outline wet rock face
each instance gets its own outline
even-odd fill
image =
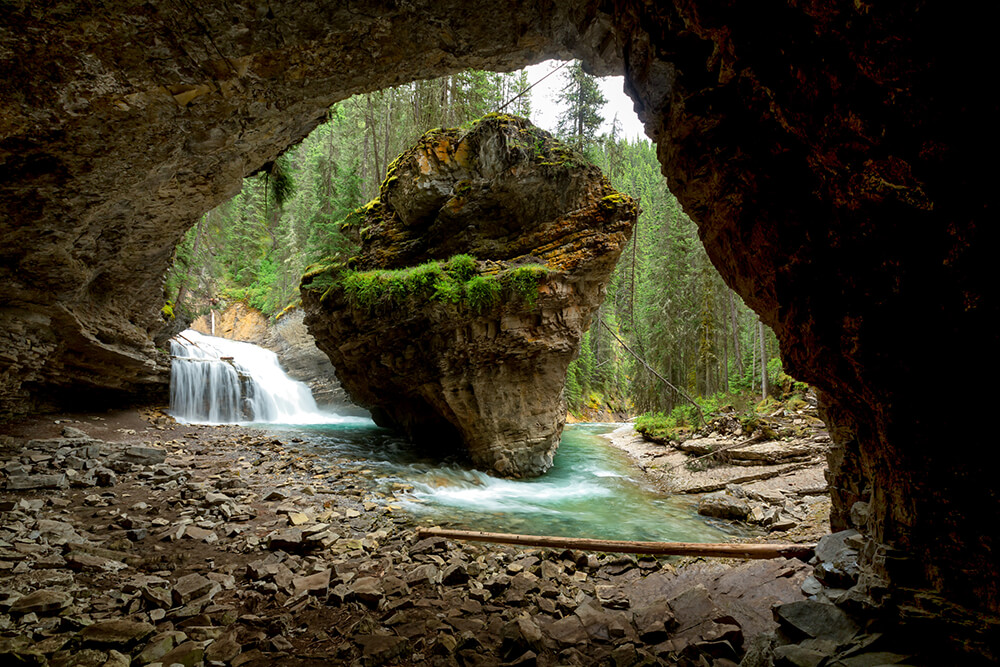
[[[335,2],[255,3],[205,1],[196,14],[150,4],[23,3],[0,14],[0,98],[0,335],[0,413],[23,411],[58,387],[119,388],[163,386],[148,335],[159,326],[160,282],[173,246],[198,215],[237,191],[241,177],[257,169],[317,124],[327,105],[352,93],[471,67],[512,68],[552,56],[578,55],[602,73],[621,70],[674,191],[700,227],[709,254],[725,278],[778,334],[788,368],[833,396],[834,436],[842,446],[831,469],[842,522],[856,502],[869,503],[864,532],[874,540],[861,559],[905,588],[935,592],[966,608],[1000,611],[1000,564],[991,555],[1000,524],[992,470],[981,462],[980,437],[940,405],[929,385],[940,377],[973,396],[989,391],[998,363],[990,353],[935,368],[928,349],[995,350],[997,283],[987,271],[998,235],[989,200],[992,172],[978,167],[994,146],[997,103],[979,65],[991,61],[989,23],[940,3],[890,4],[836,2],[747,4],[706,1],[591,3],[368,3],[365,13]],[[886,543],[912,554],[909,560],[887,559]],[[969,456],[956,456],[953,442],[969,442]]]
[[[301,290],[307,328],[332,361],[343,386],[357,403],[369,409],[380,424],[396,427],[443,453],[466,452],[474,465],[499,475],[518,477],[539,475],[550,467],[567,413],[562,395],[567,370],[635,222],[637,207],[633,200],[614,191],[595,166],[522,118],[491,114],[466,131],[435,129],[393,163],[378,199],[364,208],[360,222],[361,254],[345,263],[319,266],[304,277]]]

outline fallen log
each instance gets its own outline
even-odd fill
[[[421,539],[431,537],[539,547],[561,548],[604,552],[737,558],[752,559],[795,558],[806,560],[812,557],[816,544],[771,544],[713,543],[646,542],[524,535],[445,529],[434,527],[417,530],[417,537]]]

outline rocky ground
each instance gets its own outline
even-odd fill
[[[155,414],[118,413],[101,416],[69,416],[4,427],[0,457],[0,512],[0,664],[77,666],[337,664],[544,665],[735,665],[774,631],[827,633],[830,618],[817,619],[814,567],[795,560],[756,561],[737,565],[703,561],[678,561],[416,539],[414,522],[387,498],[371,492],[361,462],[317,458],[258,431],[236,427],[179,426]],[[772,612],[774,605],[809,604],[788,618]],[[835,628],[854,637],[859,627]]]

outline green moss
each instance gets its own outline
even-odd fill
[[[165,319],[170,320],[175,319],[174,306],[173,302],[167,301],[165,305],[161,309],[161,314]]]
[[[334,258],[328,257],[315,264],[308,266],[300,282],[300,288],[309,290],[325,292],[340,281],[342,274],[347,268],[343,262],[338,261]]]
[[[447,271],[458,280],[462,282],[466,282],[476,274],[477,268],[477,263],[475,258],[469,255],[464,254],[460,254],[454,256],[448,260],[447,267]]]
[[[538,264],[532,264],[518,267],[502,275],[501,279],[513,292],[521,297],[528,305],[533,306],[537,300],[539,284],[550,271],[546,266]]]
[[[301,300],[295,300],[290,303],[280,312],[275,316],[275,321],[279,320],[293,311],[297,308],[301,306]]]
[[[477,276],[471,278],[465,286],[465,292],[470,308],[476,312],[480,313],[496,306],[500,301],[503,288],[499,279],[495,276]]]
[[[461,302],[464,296],[464,285],[453,279],[439,281],[434,284],[434,292],[431,299],[456,304]]]
[[[383,310],[402,307],[411,302],[426,300],[467,306],[475,312],[481,313],[500,304],[507,294],[508,299],[520,299],[531,308],[536,304],[539,292],[539,285],[549,271],[544,265],[528,265],[494,274],[479,275],[477,261],[469,255],[456,255],[446,261],[431,261],[415,267],[393,270],[354,271],[343,264],[314,268],[303,279],[303,288],[313,290],[325,290],[322,300],[326,300],[341,291],[352,306],[373,313]]]

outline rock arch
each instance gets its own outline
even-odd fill
[[[509,69],[554,56],[580,56],[598,73],[621,71],[675,192],[697,224],[719,272],[777,332],[788,367],[830,395],[828,413],[840,448],[832,458],[838,526],[856,501],[869,502],[866,560],[869,590],[877,593],[886,579],[903,607],[984,615],[1000,613],[1000,562],[996,554],[1000,509],[982,437],[941,406],[934,386],[942,382],[974,396],[988,389],[995,374],[996,280],[987,277],[988,258],[997,235],[982,158],[994,149],[997,106],[978,77],[990,43],[975,20],[929,2],[869,4],[831,0],[743,3],[710,0],[504,3],[452,0],[385,2],[108,2],[99,7],[73,0],[50,8],[6,3],[0,25],[0,239],[0,414],[13,414],[82,387],[124,393],[157,389],[165,378],[151,339],[159,326],[160,281],[177,241],[198,215],[236,192],[240,180],[308,133],[330,104],[351,94],[470,67]],[[958,362],[928,361],[928,349],[958,356]]]

